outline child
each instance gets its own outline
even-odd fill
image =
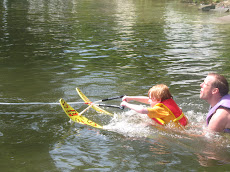
[[[186,126],[188,122],[187,118],[185,116],[182,111],[178,106],[173,99],[168,87],[167,86],[163,84],[159,84],[152,87],[148,92],[148,97],[142,96],[124,96],[122,100],[121,106],[123,106],[131,109],[137,112],[142,114],[146,114],[152,119],[158,123],[158,124],[163,125],[167,124],[172,121],[177,125],[175,126]],[[150,104],[150,107],[148,108],[133,104],[127,103],[130,101],[136,101],[147,104]]]

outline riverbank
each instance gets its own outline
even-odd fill
[[[230,23],[230,1],[228,0],[224,1],[218,3],[214,3],[214,2],[210,4],[206,5],[201,4],[199,7],[199,9],[205,12],[215,12],[219,15],[221,14],[224,16],[213,18],[214,22],[219,23],[226,24]]]
[[[219,12],[225,13],[229,12],[230,8],[230,1],[221,1],[223,2],[215,3],[211,3],[207,5],[205,5],[201,4],[199,8],[200,9],[203,11],[211,11],[216,12],[214,11]]]

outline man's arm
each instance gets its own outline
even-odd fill
[[[213,132],[223,132],[224,129],[230,127],[230,110],[228,109],[222,108],[218,108],[215,113],[210,120],[209,124],[208,125],[207,130]]]

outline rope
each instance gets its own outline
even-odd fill
[[[54,103],[56,102],[52,103],[39,102],[35,102],[21,103],[8,103],[0,102],[0,105],[60,105],[60,103]],[[68,102],[68,104],[82,104],[86,102],[84,102]]]

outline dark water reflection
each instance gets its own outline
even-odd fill
[[[110,1],[53,0],[45,1],[25,0],[21,1],[3,0],[0,6],[0,102],[11,102],[15,103],[28,102],[57,102],[61,97],[69,101],[81,101],[75,90],[78,86],[92,101],[119,95],[146,95],[149,88],[156,83],[164,83],[169,85],[175,99],[190,120],[190,125],[185,133],[175,133],[171,131],[160,131],[149,125],[150,121],[144,117],[129,111],[122,112],[116,109],[106,109],[117,114],[113,119],[90,110],[84,114],[89,118],[105,126],[105,130],[99,130],[77,124],[71,125],[60,106],[55,104],[43,105],[0,105],[1,169],[5,171],[21,170],[26,171],[84,171],[132,171],[185,171],[226,170],[229,165],[229,136],[217,136],[213,139],[190,137],[188,133],[199,134],[204,126],[205,114],[208,108],[207,104],[199,98],[199,85],[205,76],[211,71],[222,73],[228,78],[230,73],[229,64],[229,29],[230,25],[213,23],[213,18],[224,14],[203,13],[193,6],[175,1],[145,1],[141,0],[131,1],[116,0]],[[86,106],[74,105],[80,112]],[[113,101],[115,105],[120,101]]]

